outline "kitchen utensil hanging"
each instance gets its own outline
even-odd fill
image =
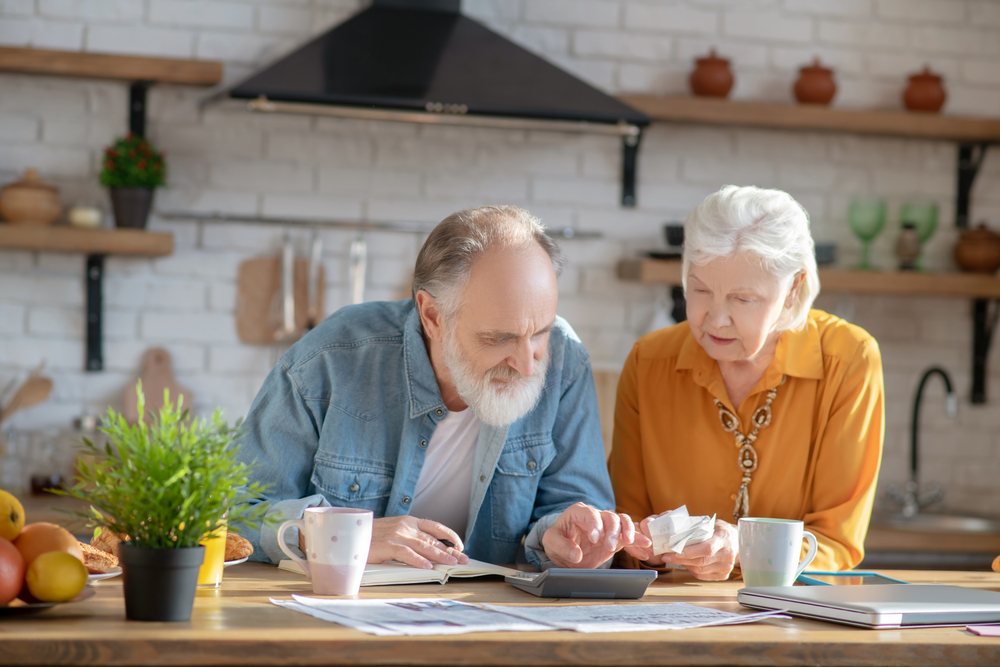
[[[351,242],[349,254],[350,266],[350,282],[351,304],[359,304],[364,302],[364,295],[366,283],[367,255],[367,243],[363,236],[360,236]]]
[[[274,333],[274,341],[279,342],[289,342],[297,337],[295,317],[294,278],[295,265],[294,250],[290,234],[285,232],[282,245],[280,268],[280,296],[274,302],[279,312],[277,319],[281,321]]]
[[[33,371],[17,388],[10,399],[4,404],[0,413],[0,424],[16,412],[38,404],[46,400],[51,393],[53,386],[52,379],[40,375],[37,371]]]
[[[237,276],[236,325],[238,338],[244,343],[266,345],[278,342],[277,335],[282,334],[282,342],[287,344],[304,333],[308,328],[310,304],[312,304],[312,322],[318,322],[323,317],[322,306],[324,299],[324,271],[321,261],[312,261],[313,256],[321,255],[322,247],[316,238],[310,250],[310,259],[294,257],[294,244],[282,243],[281,251],[276,256],[252,258],[240,263]],[[291,285],[292,299],[286,299],[284,285]],[[291,304],[292,326],[288,326],[288,311],[284,306]],[[292,331],[291,335],[284,339],[285,331]],[[310,295],[309,283],[314,286]],[[289,249],[292,257],[287,260]]]
[[[307,331],[315,327],[319,320],[322,306],[318,299],[320,287],[320,273],[322,266],[322,239],[318,230],[314,229],[311,238],[310,243],[307,285],[306,322],[305,327]]]

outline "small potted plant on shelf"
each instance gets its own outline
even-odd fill
[[[224,526],[260,520],[265,506],[248,502],[251,498],[259,498],[264,489],[259,483],[249,483],[250,467],[237,459],[236,444],[240,424],[229,425],[217,409],[210,419],[192,419],[183,406],[183,396],[172,402],[167,390],[159,414],[147,415],[141,383],[136,386],[138,418],[134,424],[110,407],[100,429],[107,441],[102,446],[84,438],[85,455],[77,460],[75,484],[60,493],[87,502],[90,510],[81,514],[97,535],[106,530],[125,537],[118,550],[124,573],[124,591],[127,620],[186,621],[190,619],[204,547],[198,543]]]
[[[144,228],[152,205],[154,189],[165,184],[166,170],[163,154],[143,137],[130,133],[106,148],[104,152],[100,183],[109,188],[116,226],[126,228]]]

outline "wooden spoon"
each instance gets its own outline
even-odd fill
[[[30,376],[21,384],[3,410],[0,416],[0,422],[5,421],[15,412],[39,404],[48,398],[52,391],[53,383],[50,378],[39,376]]]

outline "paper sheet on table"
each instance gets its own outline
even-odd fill
[[[738,614],[685,603],[662,603],[656,604],[541,606],[503,606],[487,604],[481,606],[540,623],[545,623],[558,629],[589,633],[669,630],[750,623],[769,617],[789,618],[782,610],[776,610],[747,614]]]
[[[681,553],[686,546],[703,542],[711,538],[715,529],[715,515],[710,516],[689,516],[687,506],[683,505],[677,509],[665,512],[650,521],[647,525],[653,544],[653,549],[655,556],[668,552]]]
[[[412,598],[372,600],[316,598],[294,594],[292,601],[271,598],[271,602],[279,606],[377,635],[433,635],[504,631],[541,631],[554,629],[551,625],[540,623],[479,606],[446,599]]]
[[[995,637],[1000,637],[1000,625],[968,625],[965,629],[975,634],[980,636]]]

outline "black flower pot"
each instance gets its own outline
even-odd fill
[[[172,549],[139,547],[123,542],[118,548],[123,570],[126,618],[130,620],[149,621],[190,621],[196,589],[199,569],[204,557],[204,547]]]
[[[145,228],[153,200],[154,188],[135,187],[133,188],[110,188],[110,195],[116,227],[141,229]]]

